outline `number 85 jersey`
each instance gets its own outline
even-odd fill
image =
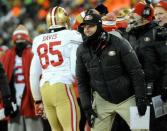
[[[30,74],[30,79],[31,89],[39,87],[39,83],[41,87],[47,80],[50,84],[52,84],[60,82],[65,84],[69,84],[73,83],[74,79],[75,72],[76,58],[76,51],[80,43],[82,43],[82,39],[81,35],[77,31],[71,30],[61,30],[61,31],[50,33],[43,34],[38,36],[33,40],[33,44],[32,49],[34,56],[31,63]],[[40,79],[40,75],[41,77],[42,75],[41,80]]]

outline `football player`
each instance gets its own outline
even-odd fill
[[[79,129],[80,113],[76,98],[72,84],[73,84],[75,76],[76,54],[77,48],[82,41],[81,35],[76,31],[70,30],[70,19],[67,13],[64,8],[56,6],[54,7],[48,12],[46,20],[48,27],[48,33],[42,34],[36,37],[33,41],[33,45],[32,49],[34,56],[31,64],[30,73],[30,81],[33,97],[35,101],[35,105],[38,109],[37,114],[42,116],[43,112],[43,108],[42,103],[44,106],[45,112],[52,129],[52,131],[78,131]]]

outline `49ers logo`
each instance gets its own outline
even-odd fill
[[[90,15],[86,15],[88,16],[85,16],[84,20],[92,20],[94,18]]]

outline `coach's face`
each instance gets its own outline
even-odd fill
[[[84,33],[87,37],[91,36],[95,33],[97,29],[97,25],[84,25]]]

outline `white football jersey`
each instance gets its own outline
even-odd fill
[[[15,59],[14,74],[15,82],[14,80],[14,85],[16,93],[15,92],[16,96],[16,101],[17,105],[19,105],[20,107],[21,103],[21,102],[25,86],[25,81],[23,72],[22,57],[20,57],[16,55]]]
[[[82,39],[81,35],[77,31],[71,30],[63,30],[56,32],[52,33],[48,33],[37,36],[34,40],[33,43],[32,52],[33,50],[34,56],[31,64],[30,73],[30,80],[31,88],[37,88],[36,86],[40,87],[39,86],[39,81],[40,75],[42,76],[40,82],[40,86],[41,86],[47,81],[51,83],[49,84],[52,84],[60,82],[65,84],[69,84],[73,83],[74,79],[75,72],[76,58],[76,51],[80,43],[82,43]],[[35,96],[39,96],[37,99],[40,97],[39,94]],[[37,92],[40,90],[37,90],[33,92]]]

